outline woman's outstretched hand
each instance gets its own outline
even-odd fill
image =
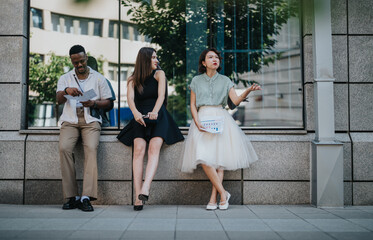
[[[248,88],[250,91],[250,92],[260,90],[262,90],[260,86],[261,85],[259,85],[255,83]]]

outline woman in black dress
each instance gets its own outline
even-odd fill
[[[144,202],[148,200],[149,196],[150,186],[156,172],[158,164],[160,150],[163,142],[169,145],[175,143],[184,139],[178,127],[166,109],[166,92],[167,84],[164,71],[158,69],[158,61],[155,49],[144,47],[138,53],[133,74],[128,78],[127,85],[127,100],[134,117],[123,129],[117,137],[123,143],[128,146],[134,145],[133,158],[133,168],[134,182],[136,198],[134,206],[134,210],[142,210]],[[149,144],[148,153],[148,161],[146,169],[144,182],[142,183],[144,158],[147,143]]]

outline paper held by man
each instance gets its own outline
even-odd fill
[[[222,116],[208,116],[201,118],[201,124],[203,128],[202,129],[207,132],[217,134],[215,133],[220,134],[223,132],[224,122],[224,117]]]
[[[90,90],[83,93],[83,95],[78,96],[64,95],[65,98],[70,100],[74,100],[82,102],[87,101],[95,97],[96,96],[97,96],[94,90],[92,89],[90,89]]]

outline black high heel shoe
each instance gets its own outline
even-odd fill
[[[134,211],[139,211],[143,210],[143,205],[134,205]]]
[[[148,201],[149,197],[148,195],[140,194],[139,193],[138,199],[143,201],[143,203],[146,201]]]

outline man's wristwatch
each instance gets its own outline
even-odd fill
[[[66,87],[64,90],[64,91],[68,96],[68,94],[66,90],[68,90],[66,89],[70,87]]]

